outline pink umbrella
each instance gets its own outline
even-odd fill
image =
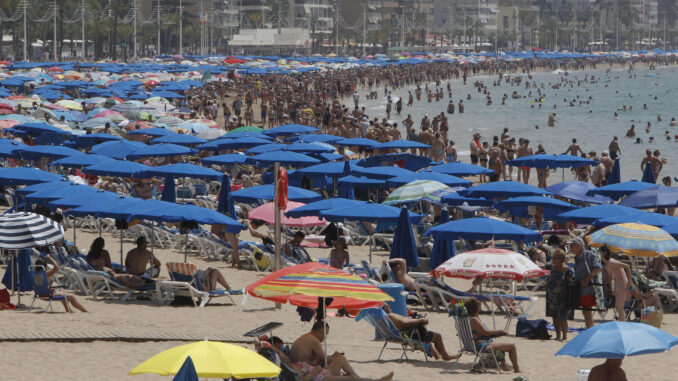
[[[320,226],[325,225],[325,221],[314,216],[309,216],[297,218],[291,218],[284,215],[284,212],[306,205],[303,203],[289,201],[286,210],[281,212],[281,216],[280,220],[282,225],[297,227],[301,227]],[[249,220],[258,219],[262,220],[269,224],[274,224],[275,215],[274,212],[274,203],[270,202],[253,209],[248,214]]]
[[[13,127],[15,125],[20,124],[18,123],[20,122],[9,119],[4,119],[6,120],[0,120],[0,130],[4,130],[4,129]]]
[[[482,249],[470,251],[458,254],[451,258],[435,269],[430,273],[435,277],[444,276],[469,279],[479,276],[483,278],[492,278],[509,279],[517,281],[521,281],[525,278],[536,277],[547,275],[549,271],[541,269],[526,256],[509,250],[493,248]]]
[[[103,111],[96,114],[93,118],[105,117],[113,115],[118,116],[124,117],[120,112],[113,110],[105,110],[107,111]]]

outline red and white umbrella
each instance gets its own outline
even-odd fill
[[[289,201],[287,205],[287,209],[283,211],[280,211],[281,215],[280,220],[281,225],[296,227],[300,227],[321,226],[327,224],[324,220],[314,216],[308,216],[297,218],[293,218],[285,216],[284,213],[288,211],[306,205],[303,203]],[[248,219],[252,220],[255,219],[259,219],[264,221],[269,224],[274,224],[275,214],[272,201],[258,207],[252,210],[248,213]]]
[[[451,258],[435,269],[430,273],[435,277],[444,276],[468,279],[472,279],[479,276],[483,278],[490,278],[509,279],[517,281],[521,281],[525,278],[538,277],[548,274],[550,272],[541,269],[533,262],[528,257],[516,252],[508,250],[493,248],[486,248],[458,254]]]

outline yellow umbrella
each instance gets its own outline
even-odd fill
[[[69,100],[62,100],[55,103],[58,105],[69,109],[72,110],[82,111],[83,109],[81,104],[75,101]]]
[[[166,376],[176,374],[184,363],[187,357],[190,356],[194,364],[198,376],[208,378],[268,378],[278,376],[281,369],[262,356],[246,348],[227,343],[208,341],[201,341],[179,346],[157,354],[131,370],[129,374],[134,375],[146,373],[153,373]]]

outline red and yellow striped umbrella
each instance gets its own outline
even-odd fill
[[[294,266],[274,272],[247,287],[247,294],[272,301],[313,308],[318,307],[318,297],[335,298],[328,308],[340,308],[345,307],[349,310],[356,310],[379,306],[385,301],[394,301],[391,297],[377,287],[358,277],[317,262],[311,262]]]

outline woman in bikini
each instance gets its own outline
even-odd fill
[[[481,304],[477,299],[473,298],[464,303],[467,309],[471,322],[471,330],[474,337],[485,337],[480,339],[474,340],[475,345],[479,349],[486,345],[490,350],[508,352],[515,373],[520,373],[517,356],[517,350],[515,344],[498,342],[493,338],[487,339],[488,337],[507,336],[509,332],[502,330],[489,330],[481,320],[478,315],[480,311]],[[504,371],[510,370],[504,359],[501,359],[500,363]]]

